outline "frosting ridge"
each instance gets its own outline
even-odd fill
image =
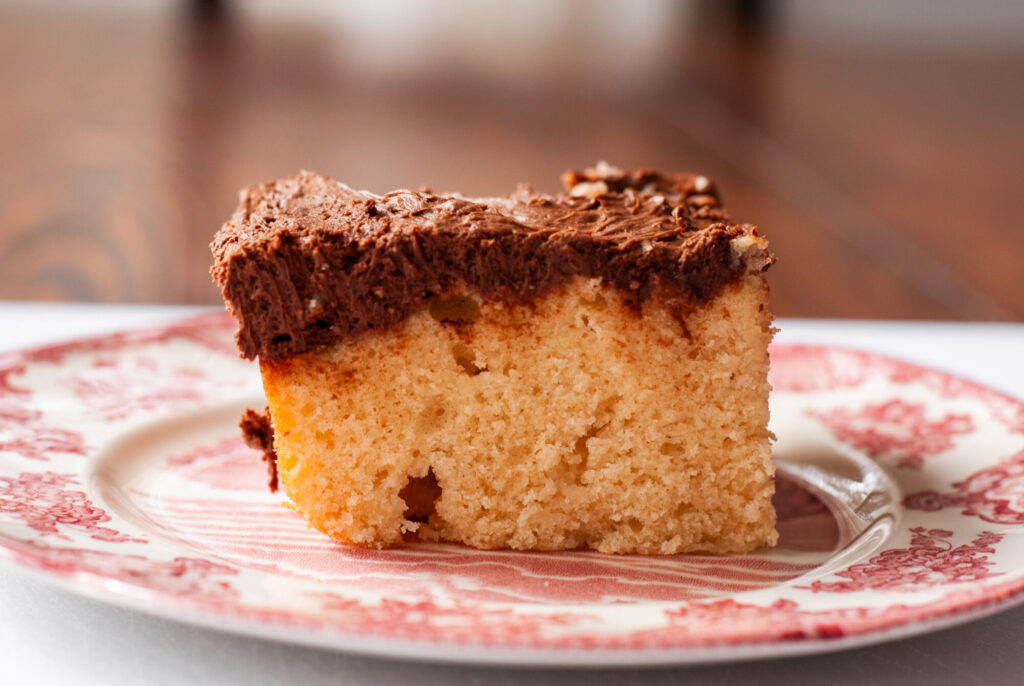
[[[730,223],[713,186],[703,175],[669,174],[644,169],[628,172],[600,163],[596,168],[564,174],[565,194],[541,195],[522,185],[508,197],[476,198],[401,189],[381,196],[356,190],[310,171],[242,190],[238,209],[216,235],[211,247],[216,261],[211,271],[239,325],[238,344],[243,356],[273,359],[299,353],[371,330],[395,325],[430,298],[467,288],[485,297],[525,302],[574,276],[595,277],[628,293],[638,307],[655,289],[668,288],[685,303],[697,307],[744,273],[765,270],[774,260],[754,225]]]

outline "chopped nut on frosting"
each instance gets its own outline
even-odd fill
[[[604,181],[588,182],[583,181],[576,184],[570,189],[570,195],[574,197],[589,197],[594,198],[608,193],[609,189],[607,185]]]
[[[729,242],[732,256],[732,266],[736,268],[745,267],[746,271],[752,273],[757,273],[762,271],[773,262],[767,240],[753,233],[749,233],[736,237]]]

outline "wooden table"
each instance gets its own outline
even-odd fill
[[[717,180],[734,217],[759,223],[780,258],[772,274],[774,309],[782,316],[1012,320],[1024,317],[1021,161],[1024,157],[1024,55],[879,50],[852,45],[824,47],[783,40],[770,27],[752,34],[709,21],[690,26],[653,61],[621,70],[630,57],[573,32],[549,54],[524,55],[511,37],[484,43],[477,61],[411,69],[377,68],[349,47],[359,40],[319,26],[75,9],[62,12],[3,7],[0,18],[0,299],[215,303],[220,299],[207,274],[209,238],[234,208],[238,187],[309,167],[371,191],[423,185],[481,195],[509,190],[520,180],[554,191],[560,171],[606,159],[620,165],[701,171]]]

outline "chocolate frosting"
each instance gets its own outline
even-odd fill
[[[273,359],[299,353],[374,329],[382,329],[399,323],[431,297],[468,288],[484,297],[526,302],[574,276],[595,277],[627,293],[637,308],[657,287],[671,288],[684,303],[699,305],[746,272],[762,271],[774,260],[753,226],[730,223],[712,184],[703,176],[683,174],[668,175],[648,170],[627,172],[602,164],[595,168],[562,176],[569,192],[555,196],[536,193],[524,186],[508,197],[479,199],[422,191],[400,190],[381,196],[359,191],[311,172],[242,190],[240,206],[215,237],[213,275],[240,327],[236,338],[243,356]]]
[[[270,415],[269,406],[260,413],[248,407],[243,413],[239,423],[242,434],[243,440],[247,446],[263,453],[262,460],[267,463],[268,477],[268,485],[271,492],[276,492],[278,488],[278,478],[276,456],[273,444],[273,432]]]

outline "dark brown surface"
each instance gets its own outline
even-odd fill
[[[267,464],[268,476],[268,485],[271,492],[276,492],[278,488],[278,478],[276,456],[273,445],[273,432],[269,408],[265,407],[261,412],[248,408],[242,414],[239,424],[244,442],[249,447],[262,453],[262,460]]]
[[[238,210],[217,234],[211,247],[216,262],[212,272],[239,327],[237,342],[245,357],[267,360],[296,354],[372,329],[379,331],[400,322],[429,300],[467,287],[485,298],[527,303],[573,277],[595,278],[624,292],[635,310],[657,289],[677,313],[702,305],[745,272],[766,270],[773,260],[752,226],[730,223],[707,178],[690,174],[667,175],[648,170],[629,172],[606,166],[563,175],[567,190],[557,195],[535,193],[523,185],[513,194],[482,199],[401,189],[382,195],[368,194],[309,171],[279,181],[251,186],[242,193]],[[749,250],[733,251],[732,240],[741,238],[753,244]]]
[[[235,206],[237,188],[309,167],[374,192],[425,184],[478,196],[605,158],[621,166],[693,170],[715,179],[734,218],[759,224],[780,260],[772,274],[774,308],[778,315],[966,319],[1024,318],[1021,174],[1024,55],[830,45],[818,46],[709,30],[684,36],[644,80],[597,72],[593,78],[571,78],[557,68],[537,70],[524,79],[493,80],[467,70],[371,73],[339,49],[340,38],[309,23],[281,27],[253,21],[200,22],[142,13],[41,12],[22,6],[0,10],[0,298],[89,300],[215,304],[221,297],[208,277],[210,237]],[[575,64],[600,63],[605,47],[569,42],[564,48]],[[480,56],[484,64],[515,64],[508,44],[495,41],[494,54]]]

